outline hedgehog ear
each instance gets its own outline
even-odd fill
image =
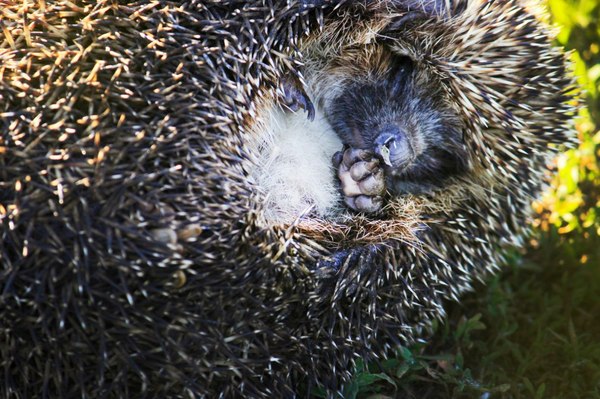
[[[384,34],[388,32],[393,33],[404,30],[414,24],[415,22],[426,19],[427,15],[423,11],[419,10],[415,10],[413,11],[409,11],[404,15],[398,19],[394,20],[391,24],[386,27],[384,31]]]
[[[399,8],[403,8],[409,11],[419,11],[426,15],[432,16],[433,15],[443,15],[448,10],[452,9],[460,0],[402,0],[397,2]]]
[[[392,33],[403,30],[420,21],[446,14],[447,10],[451,10],[454,0],[420,0],[416,1],[406,0],[398,7],[406,10],[406,13],[401,17],[393,21],[384,31]]]

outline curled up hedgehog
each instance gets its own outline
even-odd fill
[[[566,124],[573,111],[564,55],[551,44],[551,35],[531,7],[515,0],[386,0],[343,1],[307,0],[122,1],[7,1],[0,12],[0,398],[196,397],[251,398],[308,396],[317,385],[334,398],[349,379],[356,359],[377,360],[426,333],[431,322],[444,316],[444,301],[458,299],[474,282],[499,268],[505,248],[519,244],[530,212],[530,202],[543,186],[547,163],[559,147],[574,141]]]

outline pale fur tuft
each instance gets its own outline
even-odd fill
[[[279,224],[291,223],[306,214],[328,218],[333,216],[341,211],[340,198],[331,159],[334,153],[342,149],[342,143],[317,107],[314,121],[309,121],[305,112],[299,111],[294,113],[272,104],[266,105],[268,109],[262,112],[263,118],[253,126],[253,135],[255,139],[250,147],[253,154],[256,167],[250,172],[258,188],[265,195],[264,216],[268,223]]]

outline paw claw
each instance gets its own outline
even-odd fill
[[[307,117],[311,122],[314,121],[316,113],[315,110],[314,106],[310,100],[308,100],[308,97],[304,97],[307,101],[306,107],[304,108],[308,114]]]
[[[343,160],[343,153],[342,151],[338,151],[333,155],[332,160],[333,165],[335,168],[339,168]]]
[[[350,148],[344,151],[343,157],[343,161],[345,165],[346,165],[348,169],[354,164],[360,161],[369,161],[374,158],[374,154],[370,151],[361,149],[354,149]]]
[[[356,197],[345,196],[344,199],[345,204],[350,208],[356,210],[357,208],[355,204],[355,199]]]
[[[385,183],[383,173],[380,169],[377,172],[367,177],[359,183],[362,193],[368,195],[380,195],[384,191],[385,187]]]
[[[379,165],[379,161],[373,160],[375,161],[365,162],[366,161],[356,162],[350,169],[350,173],[353,179],[357,181],[363,180],[370,175],[377,169]]]
[[[362,195],[355,197],[354,202],[356,207],[362,211],[371,213],[376,212],[381,208],[383,204],[383,200],[381,196],[373,196]]]

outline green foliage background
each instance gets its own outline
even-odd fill
[[[556,164],[557,174],[543,199],[534,205],[538,215],[535,224],[535,232],[525,251],[512,254],[509,264],[503,272],[450,309],[448,321],[435,327],[436,333],[431,341],[400,350],[396,359],[373,365],[359,364],[354,381],[345,389],[344,398],[384,399],[389,398],[474,398],[487,399],[528,398],[577,399],[600,398],[600,238],[600,58],[600,0],[547,0],[551,21],[559,30],[556,41],[570,51],[578,84],[583,90],[583,105],[576,123],[581,145],[559,157]]]

